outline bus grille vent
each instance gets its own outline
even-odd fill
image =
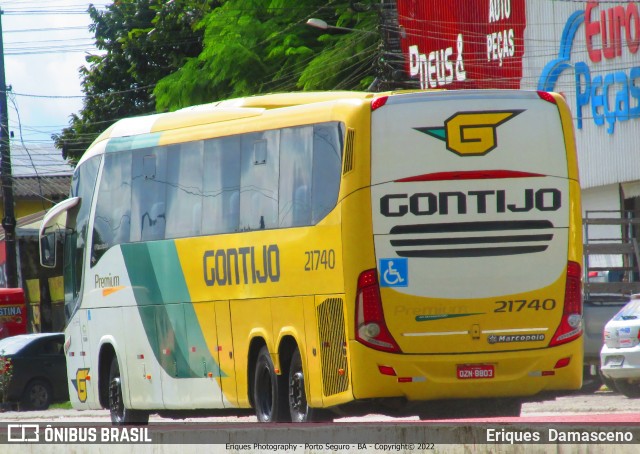
[[[344,323],[343,300],[339,298],[328,298],[317,307],[317,318],[319,327],[320,343],[320,355],[322,371],[323,392],[326,397],[332,395],[348,390],[348,367],[346,355],[346,340]]]
[[[355,130],[352,128],[348,128],[347,131],[343,169],[343,175],[353,170],[354,160],[354,142]]]

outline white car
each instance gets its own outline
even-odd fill
[[[632,398],[640,398],[640,293],[632,296],[630,301],[605,325],[603,334],[604,342],[601,352],[601,371],[605,378],[612,380],[617,390],[626,396]]]

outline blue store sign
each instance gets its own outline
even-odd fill
[[[640,16],[638,2],[630,2],[624,6],[613,6],[600,10],[600,2],[588,2],[585,10],[576,11],[568,19],[562,33],[558,58],[551,61],[544,67],[538,82],[538,90],[554,91],[558,79],[562,73],[570,68],[574,68],[576,102],[577,128],[582,130],[583,118],[592,118],[597,127],[606,125],[608,134],[614,134],[616,123],[640,118],[640,66],[632,65],[617,65],[618,70],[613,69],[614,65],[603,65],[608,62],[619,63],[623,54],[637,55],[640,45]],[[577,37],[583,33],[588,53],[588,61],[571,62],[572,49]],[[596,65],[602,65],[613,68],[610,72],[600,69],[595,75]]]

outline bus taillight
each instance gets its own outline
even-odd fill
[[[556,100],[549,92],[541,91],[537,91],[538,96],[542,99],[548,102],[555,104],[557,104]]]
[[[356,339],[365,345],[377,350],[395,353],[401,353],[401,351],[387,327],[385,322],[376,269],[370,269],[361,273],[358,279],[358,284],[356,300]]]
[[[567,267],[567,271],[564,306],[562,318],[560,324],[549,345],[554,346],[560,345],[576,339],[582,334],[582,310],[581,267],[578,263],[569,261]]]
[[[375,98],[371,103],[371,111],[374,111],[381,107],[383,107],[386,103],[388,99],[388,96],[380,96],[382,97]]]

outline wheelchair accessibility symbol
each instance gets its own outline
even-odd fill
[[[408,287],[408,258],[394,258],[392,259],[380,259],[379,264],[379,270],[381,278],[381,283],[379,284],[383,287]]]

